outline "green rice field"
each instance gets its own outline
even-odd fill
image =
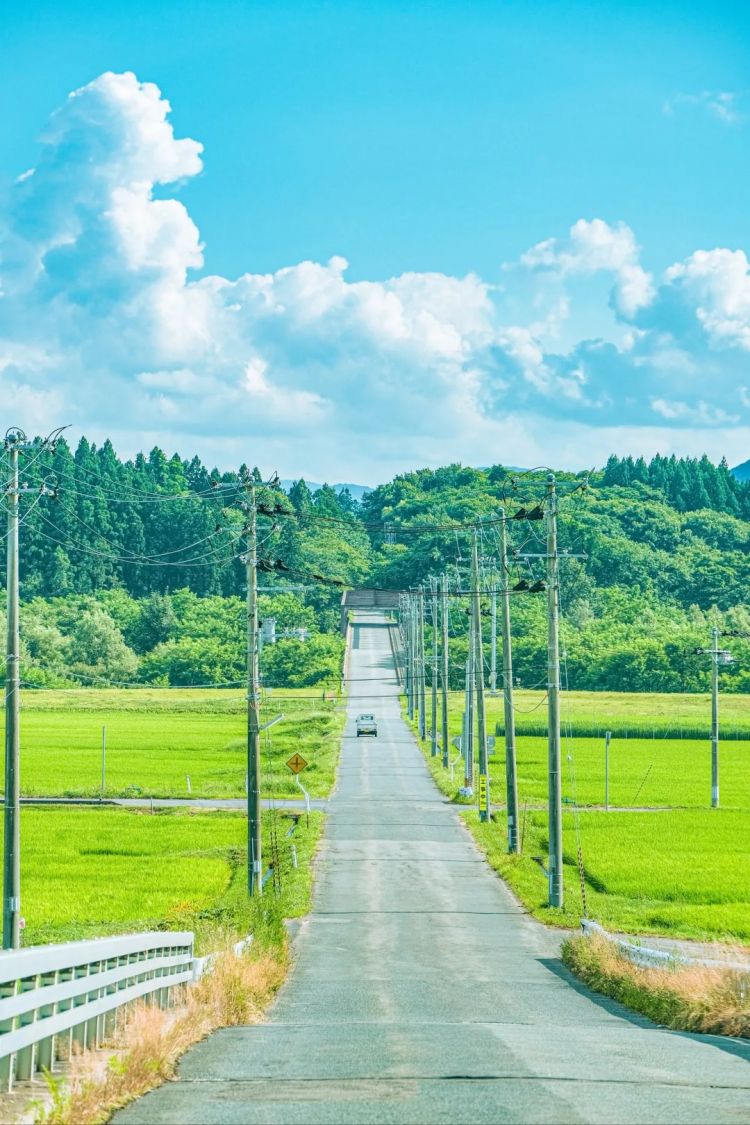
[[[247,821],[240,813],[130,810],[106,807],[21,809],[21,878],[24,945],[151,929],[183,929],[195,931],[204,949],[213,947],[219,929],[234,935],[253,929],[252,907],[246,892]],[[288,917],[306,912],[310,886],[310,861],[325,817],[311,813],[309,828],[302,816],[293,837],[300,867],[294,869],[289,861],[291,819],[279,815],[276,834],[282,872],[282,914]],[[267,815],[264,819],[265,860],[272,856],[272,818]],[[274,894],[271,887],[263,899]]]
[[[563,733],[562,785],[564,806],[565,906],[561,911],[547,907],[547,737],[525,734],[523,716],[519,713],[517,763],[522,856],[508,856],[506,848],[504,737],[498,734],[490,765],[492,802],[498,807],[490,824],[481,824],[473,807],[464,812],[467,824],[490,861],[533,915],[551,924],[575,927],[584,913],[615,931],[750,944],[750,879],[747,874],[750,834],[750,699],[739,695],[721,700],[723,723],[748,737],[720,742],[720,809],[710,809],[711,749],[706,726],[706,737],[664,737],[667,730],[696,728],[711,715],[709,700],[698,696],[597,696],[587,693],[566,694],[562,710],[574,730],[588,732],[600,721],[613,732],[609,754],[609,811],[605,811],[605,757],[603,736]],[[455,799],[463,778],[459,753],[451,746],[454,780],[424,743],[422,748],[437,783],[446,795]],[[488,731],[501,721],[502,699],[488,699]],[[451,732],[459,733],[461,700],[451,700]],[[535,721],[543,724],[547,714],[539,706]],[[520,693],[520,704],[533,703],[528,693]]]
[[[633,735],[626,726],[611,722],[614,731],[609,748],[609,804],[616,807],[704,807],[710,804],[711,768],[710,738],[666,737],[656,723],[655,700],[676,699],[675,711],[690,716],[686,701],[692,701],[696,714],[700,714],[694,696],[655,696],[643,695],[620,697],[615,712],[634,715],[637,703],[654,724],[655,733]],[[596,737],[568,733],[571,724],[564,724],[562,746],[562,785],[564,802],[572,805],[597,806],[605,802],[605,741],[603,735]],[[727,739],[720,742],[720,791],[722,807],[750,810],[750,722],[746,739]],[[517,729],[517,767],[519,800],[533,806],[547,801],[547,738],[541,735],[525,735],[522,722]],[[505,802],[505,736],[498,734],[489,761],[493,804]],[[437,783],[447,795],[454,796],[462,783],[461,766],[457,751],[451,746],[450,759],[456,761],[454,783],[436,760],[430,762]],[[734,696],[731,713],[738,730],[746,712],[750,720],[750,698]],[[501,700],[488,699],[488,733],[500,719]],[[462,719],[458,702],[452,701],[450,716],[451,734],[459,734]],[[585,697],[588,712],[604,708],[602,701],[590,698],[596,693],[576,693]],[[566,695],[563,707],[564,715],[572,708]],[[641,731],[648,724],[640,722]]]
[[[612,737],[609,751],[609,804],[615,807],[700,807],[710,805],[711,767],[710,741]],[[562,784],[564,801],[571,804],[602,805],[605,799],[605,751],[603,739],[564,738],[562,745],[563,769]],[[720,745],[720,788],[723,807],[750,810],[750,745],[749,741],[726,741]],[[519,798],[532,804],[547,801],[547,742],[545,738],[520,736],[517,740]],[[498,737],[496,747],[500,751],[490,758],[493,800],[500,803],[505,801],[505,750],[503,737]]]
[[[546,813],[534,811],[523,817],[523,856],[509,856],[505,848],[506,828],[504,814],[497,814],[495,823],[480,824],[474,810],[465,814],[473,834],[493,865],[536,917],[556,925],[576,926],[584,913],[577,849],[580,840],[587,914],[608,928],[627,932],[750,944],[750,881],[747,874],[747,858],[750,853],[750,815],[739,810],[703,810],[619,813],[588,812],[564,814],[565,906],[561,912],[547,907],[547,881],[545,871],[548,843]]]
[[[575,734],[602,733],[609,728],[614,734],[646,734],[672,732],[677,736],[692,731],[708,736],[710,730],[711,706],[709,695],[696,693],[632,693],[565,691],[561,697],[561,720],[563,726],[569,725]],[[523,731],[546,726],[546,693],[540,690],[516,689],[514,695],[516,730]],[[750,738],[750,696],[726,694],[720,698],[720,722],[727,736],[745,733]],[[486,694],[488,729],[491,733],[497,724],[503,724],[503,701],[501,695]],[[460,732],[463,693],[453,692],[449,700],[451,734]]]
[[[21,786],[23,795],[99,796],[102,792],[102,730],[106,727],[106,763],[104,795],[108,797],[146,796],[163,797],[241,797],[245,791],[246,757],[246,723],[244,695],[238,692],[159,689],[85,690],[69,691],[28,691],[23,694],[21,721]],[[309,762],[302,781],[312,796],[326,796],[332,787],[344,712],[334,700],[323,700],[321,691],[295,689],[294,694],[268,694],[263,703],[263,723],[282,713],[285,718],[261,736],[263,794],[270,796],[300,796],[300,792],[284,762],[297,751]]]

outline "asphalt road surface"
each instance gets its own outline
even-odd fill
[[[559,937],[527,918],[479,855],[453,809],[437,791],[409,731],[400,716],[387,632],[379,615],[360,615],[351,653],[349,720],[318,873],[313,911],[297,938],[297,964],[265,1024],[220,1031],[185,1055],[176,1079],[117,1114],[120,1123],[220,1123],[750,1122],[750,1044],[666,1031],[585,990],[568,975],[558,960]],[[374,711],[380,727],[378,739],[354,738],[354,716],[361,711]]]

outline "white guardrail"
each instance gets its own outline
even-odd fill
[[[27,948],[0,953],[0,1090],[11,1091],[14,1081],[28,1079],[44,1068],[54,1071],[56,1061],[67,1059],[77,1043],[81,1048],[97,1046],[114,1031],[118,1010],[140,998],[149,998],[152,1003],[165,1007],[172,1002],[172,989],[193,980],[199,967],[194,958],[194,935],[190,932],[154,932]]]
[[[616,937],[608,932],[597,922],[582,919],[581,928],[584,936],[598,936],[615,945],[622,954],[633,963],[641,967],[652,968],[676,968],[682,966],[699,966],[724,969],[746,974],[750,972],[750,964],[716,958],[695,958],[686,956],[676,952],[651,948]]]

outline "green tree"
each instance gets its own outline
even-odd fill
[[[122,633],[109,615],[99,608],[93,608],[85,611],[77,622],[67,642],[67,656],[73,673],[85,679],[128,681],[132,680],[138,668],[137,656],[126,644]]]

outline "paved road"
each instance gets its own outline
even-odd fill
[[[118,1114],[120,1123],[217,1123],[750,1122],[750,1046],[714,1037],[694,1037],[662,1030],[587,992],[570,979],[555,956],[559,939],[526,917],[479,856],[453,810],[438,793],[398,709],[395,683],[385,682],[392,664],[386,632],[376,615],[362,620],[352,653],[353,679],[367,703],[352,699],[337,789],[332,802],[312,913],[298,937],[297,965],[265,1025],[220,1031],[184,1058],[178,1078]],[[377,711],[382,733],[376,741],[353,738],[353,716],[361,709]],[[361,682],[371,672],[373,686]]]

